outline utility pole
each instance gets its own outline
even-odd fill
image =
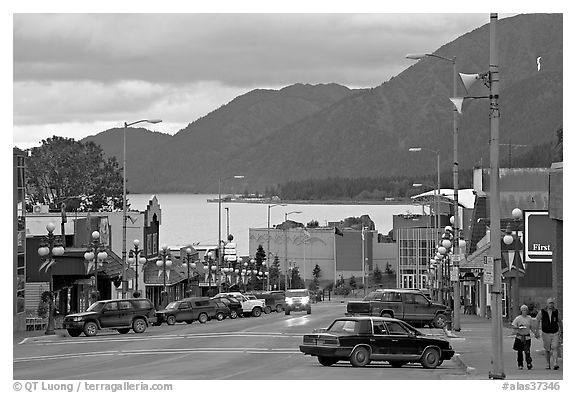
[[[497,35],[497,29],[498,13],[490,13],[490,63],[489,73],[490,87],[490,127],[491,131],[490,152],[490,248],[494,263],[494,281],[491,292],[492,355],[492,370],[489,374],[490,379],[505,379],[503,359],[502,314],[502,302],[501,293],[502,289],[501,270],[501,233],[500,223],[501,219],[500,212],[499,169],[499,121],[500,117],[499,104],[499,63]]]

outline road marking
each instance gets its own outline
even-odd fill
[[[14,358],[13,363],[19,363],[52,360],[58,360],[71,358],[105,356],[127,356],[156,355],[197,353],[231,354],[236,353],[261,354],[299,354],[302,352],[289,348],[227,348],[191,348],[189,349],[159,349],[108,351],[71,354],[50,355],[19,358]]]
[[[131,337],[127,338],[118,336],[109,336],[97,338],[88,338],[80,340],[41,341],[29,343],[36,345],[60,345],[83,344],[115,342],[129,342],[144,341],[163,340],[186,339],[209,338],[235,338],[240,337],[247,338],[251,337],[258,338],[302,338],[303,334],[273,333],[234,332],[232,333],[198,333],[174,335],[161,335],[157,336]]]

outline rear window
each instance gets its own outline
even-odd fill
[[[382,293],[378,292],[372,292],[365,296],[363,300],[365,301],[380,300],[382,299]]]
[[[388,302],[401,302],[402,300],[401,294],[397,292],[387,292],[383,294],[383,296],[382,300]]]
[[[307,290],[287,290],[285,294],[286,297],[304,297],[309,296],[309,294]]]
[[[132,305],[130,301],[120,301],[118,304],[118,309],[121,310],[128,310],[132,309]]]
[[[142,299],[138,300],[132,300],[132,303],[135,308],[142,309],[148,309],[153,308],[152,304],[149,300],[145,299]]]
[[[335,320],[328,330],[329,332],[342,333],[357,333],[359,326],[359,325],[358,321],[348,320]]]
[[[197,301],[196,300],[195,305],[199,307],[205,306],[208,306],[209,305],[209,301],[207,300],[203,300],[199,301]]]

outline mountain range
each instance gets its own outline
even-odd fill
[[[223,182],[222,192],[264,191],[266,187],[292,180],[337,177],[413,175],[435,173],[435,154],[408,152],[408,148],[418,146],[440,151],[442,170],[452,166],[453,131],[451,94],[453,75],[451,62],[427,56],[396,76],[376,87],[355,90],[335,84],[311,85],[295,84],[279,90],[253,90],[195,121],[172,136],[135,128],[127,130],[127,166],[128,188],[131,193],[184,192],[218,192],[218,179],[244,174],[244,180]],[[527,14],[499,20],[498,29],[501,110],[500,143],[534,145],[554,140],[557,128],[562,127],[563,41],[563,18],[561,14]],[[489,104],[487,99],[465,100],[463,112],[458,118],[459,133],[458,156],[460,169],[489,163]],[[465,73],[487,72],[489,67],[489,28],[486,24],[438,48],[433,54],[450,58],[456,57],[456,70]],[[99,143],[107,156],[115,156],[122,162],[122,132],[115,128],[84,139]],[[468,93],[472,96],[487,96],[489,90],[480,82]],[[458,95],[466,95],[459,80]],[[538,71],[536,60],[539,56],[541,65]]]

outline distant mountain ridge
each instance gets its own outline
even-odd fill
[[[414,64],[389,81],[370,89],[352,90],[340,85],[292,85],[279,90],[255,90],[245,94],[189,125],[172,137],[150,136],[143,139],[138,148],[127,151],[129,187],[130,192],[217,192],[218,178],[241,174],[246,178],[242,181],[227,182],[223,190],[241,192],[246,188],[261,191],[267,186],[288,181],[337,176],[343,177],[428,174],[435,171],[435,159],[430,153],[408,153],[408,147],[421,146],[440,150],[443,170],[452,164],[452,105],[448,99],[452,93],[452,66],[449,62],[427,57]],[[562,126],[563,53],[562,14],[531,14],[500,20],[498,25],[501,81],[501,142],[534,145],[554,140],[556,129]],[[459,118],[459,164],[462,169],[489,160],[488,100],[471,100],[465,103],[464,112]],[[450,58],[457,56],[457,71],[467,73],[486,72],[489,65],[489,30],[486,24],[439,48],[435,53]],[[487,95],[487,89],[479,82],[470,95]],[[114,143],[104,140],[101,144],[108,155],[113,153]],[[93,141],[121,135],[107,132],[96,135]],[[537,71],[536,57],[541,57],[542,69]],[[459,94],[464,95],[463,87],[458,85]]]

